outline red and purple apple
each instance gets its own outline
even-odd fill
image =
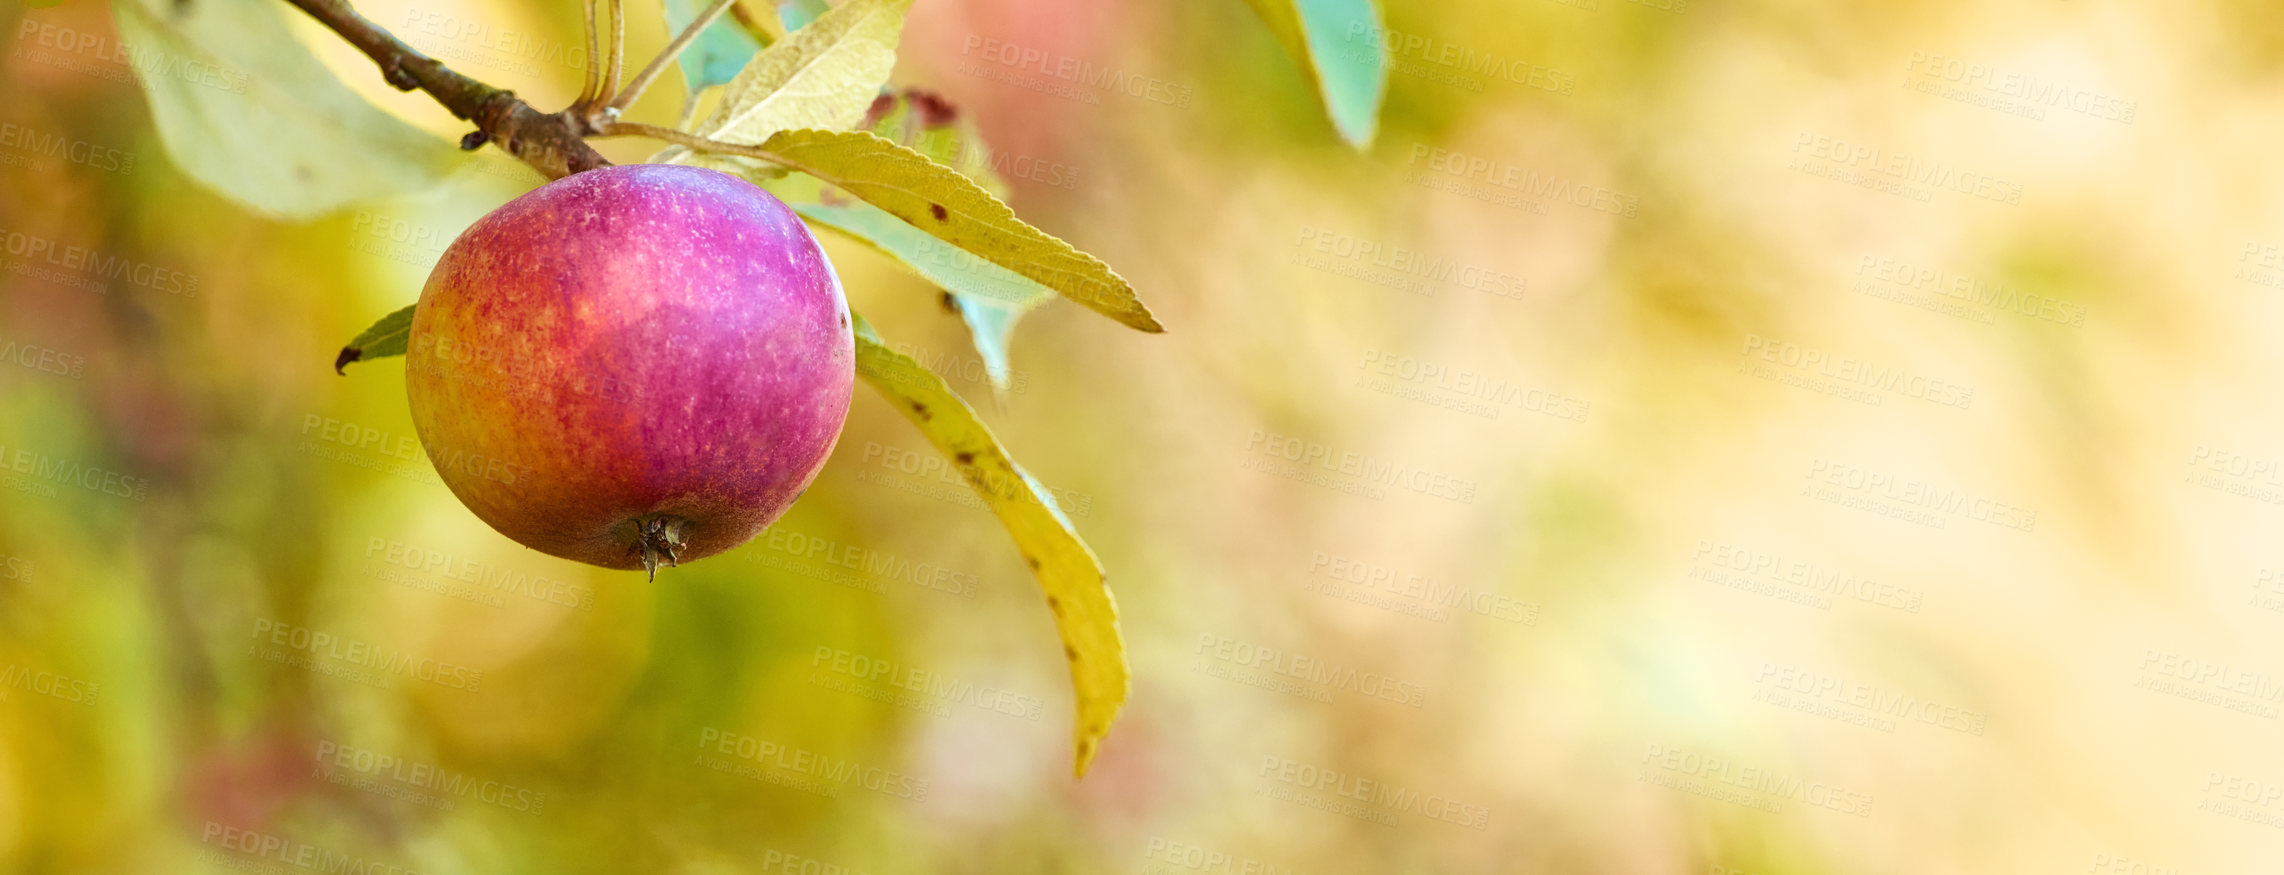
[[[613,569],[649,568],[712,555],[742,543],[777,519],[816,476],[837,440],[850,402],[854,357],[850,314],[836,275],[817,242],[791,209],[752,184],[714,170],[668,165],[620,165],[579,173],[524,194],[476,222],[446,249],[421,294],[408,336],[408,395],[415,429],[449,489],[480,518],[505,535],[542,552]]]

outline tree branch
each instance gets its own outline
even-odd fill
[[[375,61],[387,82],[401,90],[423,90],[458,118],[474,122],[485,137],[464,139],[464,149],[489,139],[551,179],[610,164],[583,139],[591,130],[587,121],[571,111],[543,114],[509,92],[460,74],[416,50],[353,10],[345,0],[286,0],[338,34]]]

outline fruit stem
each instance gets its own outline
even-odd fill
[[[637,538],[635,549],[639,551],[650,580],[654,582],[659,561],[662,555],[669,566],[678,566],[679,553],[686,545],[682,535],[685,520],[677,516],[662,514],[644,516],[636,520]]]

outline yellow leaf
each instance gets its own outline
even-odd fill
[[[1127,281],[1100,260],[1020,220],[1009,207],[967,177],[916,152],[868,132],[790,130],[772,136],[760,146],[779,165],[814,176],[950,244],[1047,287],[1068,298],[1138,330],[1155,333],[1164,330]]]
[[[890,74],[905,14],[912,0],[852,0],[757,54],[728,86],[714,115],[693,132],[716,141],[752,145],[780,131],[797,128],[846,129],[858,124]]]
[[[981,140],[975,123],[939,94],[919,88],[903,88],[880,95],[869,108],[861,127],[962,173],[999,199],[1006,200],[1009,188],[992,167],[992,153]]]
[[[1013,372],[1008,350],[1010,332],[1020,317],[1057,296],[1054,291],[996,264],[958,250],[943,241],[871,205],[832,191],[814,178],[799,174],[759,183],[815,227],[831,229],[866,244],[903,263],[953,296],[995,391],[1005,396]]]
[[[1045,490],[1008,456],[994,435],[940,377],[915,360],[887,348],[861,316],[856,320],[858,373],[915,424],[956,466],[1008,529],[1038,579],[1058,627],[1070,667],[1075,696],[1075,774],[1082,777],[1123,705],[1129,689],[1129,673],[1114,600],[1107,586],[1101,565]]]

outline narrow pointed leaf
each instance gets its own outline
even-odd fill
[[[1128,695],[1130,678],[1114,600],[1099,562],[1052,499],[1051,494],[1010,458],[993,434],[939,376],[911,358],[890,350],[861,316],[857,320],[857,372],[919,428],[952,461],[1007,528],[1040,583],[1062,639],[1074,687],[1074,773],[1082,778]]]
[[[349,342],[339,353],[334,365],[338,374],[350,363],[406,354],[409,331],[416,305],[408,305],[383,317]]]
[[[1330,119],[1343,139],[1359,149],[1369,145],[1376,133],[1377,117],[1386,90],[1386,59],[1377,38],[1365,38],[1379,33],[1380,19],[1374,0],[1248,0],[1317,86]]]
[[[1005,201],[1010,190],[994,169],[991,151],[983,142],[973,122],[941,95],[920,88],[907,88],[879,96],[867,113],[863,128],[958,171],[995,196]],[[970,330],[971,337],[999,403],[1005,405],[1012,375],[1009,346],[1014,325],[1024,314],[1053,295],[1052,291],[963,251],[952,266],[957,275],[957,281],[935,280],[951,297],[953,306]],[[975,270],[957,271],[970,264],[1021,282],[1023,296],[1009,296],[1003,282],[972,291]],[[942,248],[941,243],[901,222],[895,223],[933,245],[915,255]],[[878,209],[860,203],[851,206],[884,216]]]
[[[1007,205],[956,171],[869,132],[783,131],[762,144],[783,166],[814,176],[965,252],[1005,268],[1133,328],[1154,333],[1164,330],[1127,281],[1100,260],[1020,220]]]
[[[1010,189],[993,168],[992,155],[972,121],[938,93],[918,88],[903,88],[879,95],[868,109],[859,127],[917,152],[970,178],[992,195],[1005,201]]]
[[[995,393],[1003,404],[1013,375],[1008,347],[1013,326],[1022,315],[1055,296],[1054,291],[1009,270],[954,247],[880,209],[830,189],[811,176],[795,175],[761,184],[810,221],[850,236],[898,259],[951,295],[970,333]],[[992,170],[989,152],[969,121],[940,96],[920,89],[906,89],[878,97],[867,113],[863,127],[953,168],[997,196],[1003,197],[1007,187]]]
[[[1055,292],[1026,277],[953,246],[876,207],[829,189],[813,177],[797,174],[760,184],[807,220],[846,234],[899,260],[926,279],[956,297],[995,391],[1004,394],[1012,374],[1007,349],[1008,333],[1019,317],[1056,296]]]
[[[1004,407],[1012,374],[1009,347],[1014,324],[1032,308],[1028,306],[1014,307],[992,299],[955,295],[954,300],[963,321],[970,329],[971,339],[981,359],[998,401]]]

